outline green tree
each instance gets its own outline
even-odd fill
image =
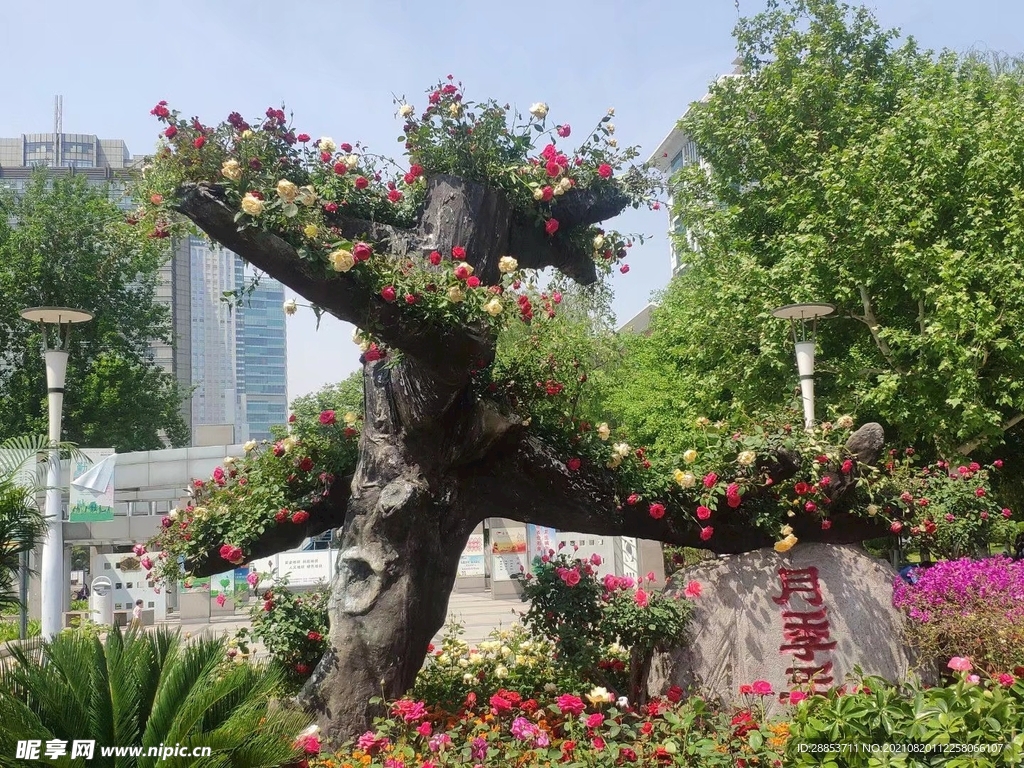
[[[297,421],[311,425],[317,423],[320,414],[325,411],[332,410],[337,412],[339,420],[345,413],[354,413],[361,416],[363,411],[363,374],[357,370],[339,383],[326,385],[316,392],[295,398],[290,407]]]
[[[839,307],[840,317],[820,323],[817,384],[824,414],[855,413],[861,421],[879,420],[894,439],[951,457],[998,444],[1024,417],[1024,354],[1016,341],[1024,330],[1024,285],[1020,270],[1024,241],[1024,199],[1019,174],[1024,162],[1024,90],[1020,67],[1007,58],[987,62],[976,56],[935,55],[879,26],[869,11],[831,0],[772,0],[767,11],[738,24],[737,39],[746,74],[714,84],[709,99],[691,108],[679,126],[696,142],[705,163],[684,169],[675,180],[676,211],[689,229],[692,267],[666,290],[649,337],[634,340],[633,366],[645,375],[620,388],[611,400],[645,441],[676,449],[699,415],[717,419],[776,410],[779,396],[795,384],[792,343],[769,309],[794,301],[828,301]]]
[[[228,659],[225,638],[201,638],[185,643],[178,634],[162,628],[152,633],[113,630],[102,643],[93,633],[67,630],[43,645],[41,657],[22,648],[12,650],[13,659],[0,673],[0,765],[79,765],[67,755],[55,760],[13,760],[17,741],[26,739],[51,740],[95,740],[97,747],[153,747],[178,745],[189,748],[211,747],[208,757],[102,757],[97,749],[89,765],[112,766],[233,766],[239,768],[277,768],[297,761],[302,753],[295,740],[310,721],[307,714],[271,703],[280,693],[281,675],[262,664],[236,664]]]
[[[46,432],[46,377],[39,349],[39,332],[19,317],[20,308],[44,305],[71,306],[92,311],[94,320],[73,328],[65,398],[64,436],[76,444],[111,446],[122,452],[163,447],[162,434],[175,446],[188,444],[188,428],[178,411],[185,396],[172,376],[154,364],[148,348],[152,340],[170,341],[169,311],[154,300],[159,269],[168,257],[165,239],[147,238],[145,232],[126,221],[124,213],[108,199],[104,191],[90,188],[81,177],[50,178],[43,171],[32,178],[22,195],[0,193],[0,294],[5,297],[0,313],[0,435]]]
[[[9,613],[20,607],[19,584],[19,574],[22,555],[33,551],[43,533],[43,518],[35,502],[35,495],[39,488],[35,471],[27,464],[37,458],[39,449],[46,447],[44,439],[14,438],[0,442],[0,616]]]

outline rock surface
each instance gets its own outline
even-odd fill
[[[903,617],[892,605],[892,585],[898,574],[888,563],[872,557],[857,545],[799,544],[783,555],[769,548],[738,555],[722,556],[685,569],[671,576],[665,592],[681,594],[691,580],[703,585],[687,632],[686,647],[656,657],[648,683],[652,694],[674,685],[731,701],[740,701],[739,687],[761,680],[771,683],[775,692],[843,685],[858,666],[867,674],[897,680],[905,678],[913,665],[912,655],[905,646]]]

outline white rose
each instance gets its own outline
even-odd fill
[[[614,106],[613,108],[608,108],[607,115],[610,116],[614,116],[615,112]]]
[[[614,148],[617,147],[618,143],[616,139],[614,138],[609,138],[607,141],[608,145]]]
[[[625,696],[620,696],[616,702],[616,706],[620,709],[625,709],[629,707],[629,699]]]
[[[178,509],[172,509],[168,514],[168,518],[172,520],[173,520],[177,519],[179,511]]]
[[[348,169],[351,170],[355,169],[358,165],[359,159],[358,155],[353,154],[349,154],[343,159]]]
[[[697,460],[698,455],[697,451],[693,449],[690,449],[684,452],[683,457],[684,462],[688,463],[692,463]]]
[[[630,454],[631,450],[630,446],[626,443],[616,443],[613,447],[613,453],[620,458],[624,458]]]
[[[594,237],[593,243],[595,250],[600,250],[604,246],[605,240],[604,236],[600,234]]]
[[[226,456],[223,461],[223,465],[226,467],[231,467],[235,463],[236,459],[232,456]]]
[[[484,310],[493,317],[495,317],[501,313],[503,309],[503,305],[496,296],[484,305]]]
[[[298,187],[292,182],[285,179],[280,179],[276,186],[276,191],[280,199],[287,203],[290,203],[294,201],[298,195]]]
[[[531,115],[532,115],[538,119],[545,119],[549,109],[547,104],[543,102],[538,102],[531,105],[529,110]]]
[[[408,104],[402,104],[399,110],[399,114],[404,118],[410,117],[415,112],[414,107]]]
[[[298,195],[297,199],[299,203],[307,207],[309,207],[315,204],[317,200],[316,192],[312,186],[306,185],[298,189]]]
[[[463,680],[464,684],[468,685],[472,685],[475,680],[475,676],[470,673],[465,673],[463,676]]]
[[[504,256],[499,259],[499,272],[506,274],[514,272],[518,269],[518,262],[514,257],[508,256]]]
[[[448,300],[454,303],[458,303],[464,300],[465,296],[462,290],[457,286],[453,286],[448,289],[447,294]]]
[[[232,181],[237,181],[241,178],[242,170],[238,161],[234,159],[229,159],[223,163],[221,171],[222,175]]]
[[[876,516],[879,510],[876,504],[869,504],[866,510],[869,516]]]
[[[536,201],[541,201],[543,198],[543,189],[539,187],[533,191],[533,196]]]
[[[319,150],[322,152],[327,152],[333,154],[335,151],[337,146],[331,137],[322,137],[319,141]]]
[[[502,665],[498,665],[494,671],[495,676],[500,679],[504,678],[508,675],[508,671],[506,667]]]
[[[243,212],[251,216],[258,216],[263,212],[264,202],[250,193],[247,193],[243,198],[241,202],[241,207]]]
[[[283,310],[285,314],[289,316],[294,315],[297,311],[297,302],[293,299],[287,299],[283,304]]]
[[[756,459],[756,452],[749,450],[745,450],[740,453],[737,458],[737,462],[742,466],[749,466],[753,465]]]
[[[841,429],[848,429],[852,428],[854,424],[854,420],[852,416],[848,415],[843,415],[838,418],[836,422],[836,426]]]
[[[257,447],[257,442],[254,440],[250,440],[245,443],[243,447],[246,453],[249,453]]]
[[[555,693],[558,689],[556,685],[552,683],[545,683],[544,688],[545,692],[551,693]]]
[[[610,123],[608,123],[605,127],[609,134],[614,134],[615,130],[615,128],[614,124]]]
[[[599,438],[603,441],[607,441],[610,436],[610,429],[607,423],[602,422],[602,423],[598,425],[596,431]]]
[[[354,266],[355,262],[353,254],[349,250],[340,249],[329,254],[329,260],[334,270],[340,272],[347,272]]]

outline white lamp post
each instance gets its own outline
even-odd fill
[[[837,309],[832,305],[824,303],[807,303],[783,306],[771,311],[774,317],[790,321],[794,338],[805,424],[805,429],[812,430],[815,422],[814,397],[814,382],[815,340],[818,319],[833,315]]]
[[[58,447],[61,436],[63,398],[68,356],[68,347],[71,325],[91,320],[94,316],[87,311],[60,307],[37,307],[23,310],[20,315],[27,321],[39,324],[42,335],[42,344],[47,376],[50,455],[48,463],[45,512],[46,516],[40,575],[42,600],[41,621],[41,634],[44,639],[53,638],[62,628],[63,593],[69,587],[65,582],[62,525],[62,490],[60,486],[60,460]]]

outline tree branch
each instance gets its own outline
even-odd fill
[[[633,537],[710,550],[720,554],[739,553],[773,545],[776,538],[752,527],[749,516],[731,509],[723,502],[708,521],[699,525],[691,509],[684,510],[689,521],[680,523],[678,510],[670,510],[661,520],[649,516],[648,500],[632,505],[616,505],[612,471],[596,467],[570,472],[561,457],[540,441],[520,430],[511,432],[508,440],[479,465],[471,467],[465,478],[465,499],[478,501],[470,513],[481,519],[498,514],[521,522],[549,526],[563,531]],[[852,543],[888,535],[887,528],[881,523],[842,511],[842,505],[837,503],[830,530],[822,530],[817,515],[798,515],[790,521],[796,536],[806,542]],[[768,470],[776,481],[792,477],[799,468],[798,460],[781,452]],[[699,538],[702,525],[712,525],[715,533],[707,542]],[[860,452],[869,463],[878,458],[873,449],[862,448]],[[743,505],[757,503],[757,498],[746,496]],[[500,500],[500,507],[495,509],[495,500]]]
[[[907,371],[898,365],[888,344],[880,334],[878,321],[874,313],[869,295],[865,286],[858,285],[864,311],[864,316],[853,316],[853,318],[866,324],[876,345],[884,358],[889,364],[893,370],[902,375],[906,375]]]
[[[401,307],[384,301],[361,284],[355,274],[347,273],[329,276],[324,273],[322,265],[303,260],[292,245],[275,235],[253,227],[240,230],[234,219],[235,211],[227,205],[219,186],[206,184],[186,184],[178,192],[178,209],[212,238],[248,262],[338,318],[374,332],[381,340],[415,358],[453,384],[460,385],[466,371],[479,359],[490,359],[493,340],[482,328],[466,328],[429,326],[403,312]],[[388,243],[399,242],[400,231],[388,228]],[[379,228],[370,230],[380,233],[385,231]]]
[[[253,562],[296,547],[305,539],[319,535],[329,530],[341,528],[344,522],[351,490],[353,475],[335,478],[330,495],[321,502],[309,508],[310,518],[305,524],[299,525],[288,523],[272,526],[248,548],[245,554],[247,562]],[[224,572],[236,566],[220,558],[219,546],[208,552],[202,560],[196,563],[186,563],[184,567],[196,577],[204,577]]]
[[[957,450],[961,455],[968,456],[981,445],[985,442],[987,436],[979,436],[959,446]],[[1024,413],[1018,413],[1003,423],[1000,431],[1005,432],[1012,428],[1022,421],[1024,421]]]

